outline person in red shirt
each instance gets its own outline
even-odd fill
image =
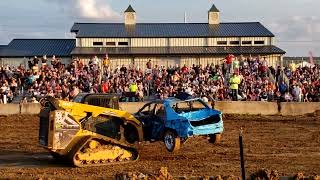
[[[108,93],[109,89],[109,83],[106,81],[104,81],[101,88],[102,93]]]
[[[226,66],[226,70],[229,74],[231,72],[233,59],[234,59],[234,55],[230,54],[228,54],[228,55],[225,59]]]
[[[181,69],[182,73],[187,74],[188,72],[188,68],[184,63],[184,65]]]
[[[230,54],[225,58],[226,60],[227,65],[228,64],[232,64],[234,56],[231,54]]]

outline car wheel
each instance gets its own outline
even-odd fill
[[[214,134],[210,135],[210,137],[209,142],[214,144],[218,144],[222,141],[221,140],[222,135],[220,134]]]
[[[180,137],[177,136],[173,131],[169,130],[165,132],[164,137],[164,142],[167,150],[170,152],[176,151],[180,149]]]

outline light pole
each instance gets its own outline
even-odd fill
[[[101,85],[102,84],[103,70],[103,59],[100,59],[100,73],[99,84]]]

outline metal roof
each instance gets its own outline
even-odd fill
[[[127,9],[126,8],[125,12],[135,12],[135,11],[130,4]]]
[[[272,33],[259,22],[246,22],[242,23],[222,23],[218,24],[198,23],[138,23],[134,25],[126,25],[123,23],[75,23],[70,31],[77,33],[77,38],[109,37],[110,38],[127,38],[160,37],[166,38],[171,37],[239,37],[275,37]]]
[[[228,54],[285,54],[285,51],[275,46],[213,46],[209,47],[103,47],[99,48],[99,47],[86,48],[82,47],[78,47],[73,50],[71,54],[74,55],[102,55],[106,54],[113,55],[215,55],[219,54],[223,55]]]
[[[219,11],[215,5],[213,4],[209,11],[210,12],[219,12]]]
[[[1,51],[1,50],[7,47],[7,45],[0,45],[0,53]]]
[[[0,51],[0,57],[24,57],[41,56],[46,55],[50,56],[54,55],[62,57],[66,57],[70,56],[71,51],[75,48],[76,43],[76,39],[13,39],[6,47],[1,50]]]

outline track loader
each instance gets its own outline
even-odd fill
[[[40,145],[47,149],[55,158],[69,162],[74,165],[79,167],[94,166],[131,162],[137,160],[139,156],[138,150],[140,142],[143,142],[143,130],[142,123],[132,115],[124,111],[103,107],[94,106],[80,103],[63,101],[50,97],[46,97],[40,101],[41,105],[40,119],[39,140]]]

